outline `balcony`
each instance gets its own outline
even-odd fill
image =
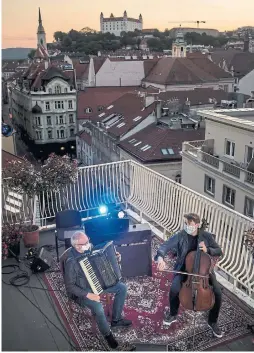
[[[215,169],[219,172],[227,176],[230,176],[239,181],[245,183],[252,188],[254,185],[254,174],[240,167],[235,164],[227,162],[221,158],[205,152],[201,150],[201,146],[206,142],[204,141],[192,141],[190,142],[184,142],[183,147],[183,153],[190,156],[194,158],[199,162],[203,164],[208,165]]]
[[[234,333],[233,339],[235,346],[239,340],[240,334],[247,334],[246,324],[251,322],[250,314],[254,308],[254,272],[253,257],[244,244],[244,231],[254,226],[253,220],[248,218],[189,189],[133,161],[124,161],[113,163],[89,166],[79,169],[79,175],[77,183],[68,187],[60,193],[53,192],[40,195],[33,201],[34,220],[41,228],[41,245],[54,245],[54,218],[57,212],[66,208],[73,208],[81,211],[84,218],[91,217],[100,204],[122,204],[134,223],[149,223],[154,235],[153,253],[160,241],[181,228],[183,221],[183,215],[188,212],[195,212],[206,218],[209,224],[208,230],[215,234],[217,242],[221,245],[224,255],[216,267],[216,276],[224,288],[224,294],[228,301],[224,302],[227,318],[222,314],[224,321],[230,320]],[[48,304],[48,293],[35,288],[48,288],[41,282],[46,279],[32,276],[31,289],[17,289],[11,286],[4,285],[4,292],[3,296],[4,308],[3,322],[7,322],[4,326],[5,350],[16,350],[18,346],[25,350],[65,350],[70,350],[70,342],[79,340],[83,341],[81,334],[85,334],[87,322],[78,320],[78,312],[75,313],[73,325],[66,324],[66,300],[60,298],[57,291],[62,288],[57,273],[59,269],[54,266],[55,273],[44,274],[56,286],[53,298],[61,314],[61,318],[68,327],[69,343],[51,326],[47,328],[48,322],[43,315],[43,313],[60,328],[56,313],[52,309],[52,301]],[[25,219],[29,219],[26,212],[28,199],[23,195],[18,195],[9,190],[2,189],[3,206],[2,217],[12,223],[16,222],[18,217],[21,213]],[[23,295],[18,291],[22,291],[41,309],[41,313],[25,300]],[[13,327],[17,330],[20,337],[20,342],[12,341]],[[242,350],[251,350],[251,341],[249,336]],[[129,306],[134,310],[133,302],[137,289],[130,296]],[[182,315],[180,320],[191,320],[192,313]],[[173,331],[169,330],[165,331],[173,339],[178,326]],[[224,343],[221,349],[234,350],[229,344]],[[135,278],[130,285],[139,288]],[[22,329],[24,323],[28,325],[30,331]],[[247,317],[239,315],[241,307],[242,313],[246,312]],[[203,342],[198,350],[205,350]],[[218,340],[216,344],[223,344],[224,340]],[[9,320],[10,312],[15,321]],[[167,302],[167,293],[162,292]],[[198,333],[203,336],[202,330]],[[144,297],[144,300],[152,299]],[[23,308],[21,313],[20,304]]]

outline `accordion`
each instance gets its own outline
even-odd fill
[[[105,244],[97,245],[88,256],[79,261],[79,263],[83,271],[94,294],[100,295],[105,289],[113,286],[118,283],[121,278],[121,271],[120,266],[117,259],[115,248],[112,241]]]

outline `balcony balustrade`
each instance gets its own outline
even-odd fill
[[[187,153],[186,154],[196,158],[200,162],[207,164],[216,169],[222,173],[226,175],[232,176],[242,182],[246,182],[249,185],[254,186],[254,174],[232,163],[229,163],[222,159],[216,156],[207,153],[202,151],[201,148],[205,141],[199,141],[200,145],[198,147],[198,141],[194,141],[194,144],[191,140],[191,142],[184,142],[183,147],[183,153]]]
[[[144,218],[157,229],[164,230],[158,233],[162,238],[167,233],[172,233],[183,227],[183,214],[190,212],[196,212],[209,223],[208,230],[214,234],[223,251],[224,255],[218,264],[217,271],[222,281],[230,285],[239,295],[248,299],[253,305],[254,291],[254,275],[253,256],[244,244],[244,231],[254,227],[253,220],[185,187],[162,175],[133,161],[122,161],[108,164],[94,165],[80,168],[77,182],[67,187],[59,193],[53,191],[39,195],[33,202],[34,210],[34,222],[39,224],[41,228],[49,228],[49,221],[53,219],[58,211],[68,208],[83,211],[84,218],[91,216],[93,211],[101,205],[115,203],[124,205],[128,213],[135,216],[140,222]],[[28,221],[27,207],[26,203],[30,201],[23,195],[9,195],[14,192],[5,188],[3,183],[2,191],[3,203],[2,215],[3,220],[13,223],[20,217]]]

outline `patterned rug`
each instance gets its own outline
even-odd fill
[[[223,301],[218,323],[225,334],[221,339],[213,337],[211,330],[207,325],[207,313],[196,313],[195,340],[193,349],[193,325],[194,312],[180,309],[177,322],[168,327],[163,326],[162,322],[164,312],[168,307],[168,294],[172,278],[171,274],[157,272],[155,266],[153,269],[153,277],[140,277],[133,279],[128,279],[123,281],[128,285],[128,295],[124,311],[125,317],[132,320],[133,324],[131,328],[120,328],[114,329],[114,333],[118,340],[124,342],[129,342],[157,344],[168,344],[169,351],[204,351],[224,342],[233,340],[248,333],[247,324],[252,322],[251,316],[242,309],[229,298],[224,291],[223,296]],[[62,276],[60,272],[51,272],[45,274],[45,280],[49,289],[57,291],[51,293],[66,325],[69,333],[80,351],[100,351],[105,350],[105,342],[101,335],[93,333],[91,317],[88,310],[80,309],[78,305],[73,305],[74,313],[72,321],[69,321],[69,308]],[[152,252],[155,253],[159,245],[159,241],[154,238]],[[167,261],[170,267],[173,265],[174,260],[168,257]],[[55,263],[55,268],[50,268],[57,271],[59,266]]]

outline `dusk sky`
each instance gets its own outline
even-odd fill
[[[183,21],[208,21],[203,27],[212,28],[216,28],[220,30],[228,30],[247,25],[254,26],[254,0],[183,0],[179,1],[165,0],[130,0],[126,1],[120,0],[95,0],[93,1],[80,0],[2,0],[2,47],[36,47],[36,34],[38,23],[38,7],[41,7],[42,18],[47,37],[47,42],[52,42],[54,32],[59,30],[67,33],[71,29],[79,30],[85,27],[90,27],[99,31],[99,18],[101,10],[105,17],[109,17],[111,12],[116,16],[122,16],[125,9],[130,17],[136,18],[142,13],[144,24],[144,28],[157,28],[161,30],[178,26]],[[188,24],[186,23],[182,26],[195,26],[195,24]],[[176,21],[176,23],[169,23],[169,21]]]

